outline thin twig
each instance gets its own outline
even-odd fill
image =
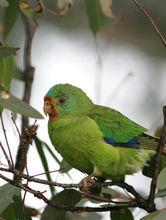
[[[30,176],[30,178],[33,178],[39,176],[53,173],[58,172],[60,172],[59,168],[58,170],[51,171],[45,172],[44,172]]]
[[[119,204],[128,204],[130,202],[135,200],[136,199],[131,199],[126,202],[127,201],[115,201],[112,199],[111,198],[109,199],[102,196],[95,195],[85,192],[81,191],[80,193],[81,193],[82,198],[86,198],[102,202],[110,203]]]
[[[22,220],[25,220],[25,201],[27,193],[27,191],[24,191],[23,197],[22,200],[23,216],[24,219]],[[26,172],[28,176],[29,174],[27,164],[26,165]],[[29,183],[27,178],[27,183],[26,183],[28,187],[28,183]]]
[[[155,31],[159,37],[161,41],[165,48],[166,46],[166,40],[162,34],[154,20],[151,16],[141,5],[137,0],[132,0],[140,10],[140,11],[144,12],[143,13],[148,19],[152,25],[154,27]]]
[[[154,172],[153,177],[151,182],[150,193],[148,199],[149,203],[153,203],[154,202],[155,194],[157,183],[157,178],[159,174],[160,170],[159,171],[160,163],[160,157],[162,149],[163,149],[166,142],[166,106],[163,107],[164,123],[161,135],[158,146],[154,160]]]
[[[14,115],[15,114],[11,113],[11,119],[16,129],[20,139],[21,139],[21,135],[17,125],[14,119]]]
[[[5,127],[4,126],[2,114],[0,115],[2,127],[5,139],[9,154],[12,168],[14,165],[14,164],[11,152],[10,147],[9,145],[7,136]]]
[[[10,159],[7,154],[7,153],[4,148],[1,142],[0,141],[0,146],[3,152],[6,159],[8,163],[8,166],[11,167],[12,165]]]

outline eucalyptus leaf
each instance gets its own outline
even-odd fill
[[[0,85],[2,85],[4,89],[9,90],[15,67],[14,59],[14,55],[9,55],[11,56],[4,57],[0,59]],[[0,104],[0,114],[3,110],[3,108]]]
[[[68,211],[67,216],[69,216],[69,220],[103,220],[103,216],[97,213],[91,212],[93,213],[88,212],[83,214],[81,213],[75,213],[69,212]]]
[[[43,143],[39,138],[35,137],[34,141],[35,141],[36,148],[38,152],[40,158],[43,166],[46,173],[46,176],[48,181],[52,181],[49,171],[49,169],[47,161],[43,148]],[[54,189],[55,190],[53,185],[48,186],[50,187],[50,190],[53,196],[54,193]]]
[[[5,57],[15,54],[15,53],[19,48],[10,47],[4,46],[0,46],[0,59],[1,59]]]
[[[6,184],[0,187],[0,213],[2,213],[10,204],[14,202],[13,198],[15,194],[16,195],[19,196],[21,191],[19,188],[14,186],[9,183]]]
[[[134,218],[130,210],[131,209],[125,208],[121,208],[123,209],[115,210],[111,211],[110,215],[111,219],[112,220],[134,220]]]
[[[90,27],[94,35],[95,35],[99,32],[101,28],[105,26],[108,22],[109,21],[108,17],[106,17],[103,13],[101,9],[101,6],[98,0],[85,0],[86,11],[88,18]]]
[[[3,37],[5,40],[13,27],[15,23],[20,10],[19,8],[19,4],[20,0],[8,0],[9,4],[9,5],[5,10],[3,18]]]
[[[101,191],[101,193],[103,196],[104,197],[108,199],[112,199],[113,201],[120,202],[127,202],[131,201],[131,198],[127,197],[129,196],[127,195],[121,191],[116,190],[118,189],[109,188],[105,188],[103,187]]]
[[[27,117],[35,118],[39,119],[43,119],[43,116],[35,109],[31,106],[17,98],[10,93],[5,90],[4,89],[0,84],[0,102],[2,107],[5,108],[6,108],[14,112],[19,113]]]
[[[1,59],[0,60],[0,85],[1,85],[7,90],[9,90],[11,81],[12,79],[15,67],[14,59],[14,55],[10,55],[10,56],[5,57]]]
[[[58,206],[68,206],[72,207],[76,205],[81,199],[81,196],[79,192],[73,189],[66,189],[68,190],[64,190],[59,193],[51,198],[50,202],[55,205]],[[42,220],[67,220],[68,218],[65,211],[60,210],[54,207],[47,205],[42,214],[41,219]]]
[[[151,159],[151,160],[147,162],[146,167],[145,165],[142,171],[143,175],[147,176],[148,177],[152,178],[154,174],[155,164],[155,154]],[[166,154],[161,154],[160,158],[159,171],[163,170],[164,167],[166,167]]]
[[[16,217],[16,220],[24,220],[22,219],[27,220],[32,220],[32,218],[31,218],[29,210],[25,208],[25,205],[24,207],[24,211],[23,208],[23,202],[21,198],[21,193],[20,196],[15,196],[13,197],[14,203],[14,208],[16,215],[17,219]]]
[[[17,220],[16,217],[17,219],[16,214],[14,208],[14,204],[12,203],[3,211],[5,212],[1,213],[1,215],[3,218],[3,220],[12,220],[10,219],[14,220]],[[1,220],[1,217],[0,219]]]
[[[14,79],[20,80],[23,81],[25,80],[24,74],[23,69],[22,71],[19,67],[15,67],[15,70],[13,74]]]
[[[160,173],[157,180],[157,188],[161,190],[162,190],[166,189],[166,166]]]
[[[32,220],[31,215],[30,217],[30,213],[25,207],[23,211],[23,205],[21,197],[21,192],[19,196],[14,195],[13,198],[13,203],[10,204],[1,215],[5,218],[5,220]]]
[[[65,173],[66,173],[73,168],[72,166],[63,159],[62,160],[60,164],[60,170]]]
[[[55,154],[50,147],[49,145],[48,147],[48,143],[47,145],[44,141],[43,143],[44,145],[50,154],[55,160],[59,165],[61,163],[59,159],[57,158]]]
[[[30,1],[24,0],[20,0],[20,1],[19,5],[22,12],[27,16],[34,20],[41,14],[42,14],[44,10],[44,6],[41,0],[36,0],[36,6],[33,5],[28,2]]]
[[[155,194],[155,198],[159,197],[163,197],[166,196],[166,189],[162,189],[164,190],[157,190],[159,191]]]
[[[141,220],[165,220],[166,218],[166,208],[162,209],[161,209],[157,211],[151,213],[140,219]]]

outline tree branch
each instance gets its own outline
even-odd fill
[[[22,16],[25,28],[25,32],[26,40],[25,38],[24,57],[24,79],[25,85],[23,99],[26,103],[30,103],[31,91],[34,75],[34,70],[35,70],[31,63],[31,50],[33,37],[35,33],[36,29],[36,25],[34,24],[33,20],[26,16],[27,15],[22,14]],[[23,145],[20,143],[17,154],[15,168],[23,172],[27,162],[27,155],[29,147],[29,143],[27,141],[26,144]],[[23,116],[22,119],[22,135],[24,135],[24,129],[29,127],[29,120],[28,118]],[[17,176],[14,176],[14,180],[16,177]]]
[[[157,182],[157,178],[159,174],[160,170],[159,171],[160,162],[160,158],[161,152],[163,149],[166,142],[166,106],[164,106],[163,109],[164,120],[164,124],[163,126],[161,135],[158,146],[154,160],[155,164],[154,162],[155,169],[154,167],[154,172],[153,177],[151,182],[150,193],[148,198],[148,202],[151,204],[155,203],[154,202],[156,188]]]
[[[104,207],[82,207],[76,206],[78,207],[72,207],[64,205],[56,205],[53,203],[43,195],[44,192],[37,191],[24,184],[15,181],[10,179],[5,176],[1,174],[0,173],[0,178],[1,178],[13,185],[22,189],[27,192],[31,193],[32,194],[36,197],[42,200],[47,204],[60,210],[66,211],[79,212],[101,212],[114,210],[118,210],[122,208],[129,207],[137,207],[137,202],[135,201],[130,202],[127,204],[123,204],[116,206],[115,205],[111,206],[111,205]]]
[[[121,189],[125,189],[135,197],[135,199],[124,204],[118,204],[115,209],[111,207],[103,207],[102,209],[98,208],[95,208],[91,209],[92,207],[84,209],[86,207],[79,207],[79,209],[73,207],[71,208],[68,207],[66,211],[74,211],[91,212],[99,211],[97,212],[104,211],[117,210],[123,207],[138,207],[150,212],[153,210],[151,209],[150,209],[146,199],[145,199],[138,193],[136,191],[132,186],[126,183],[122,182],[106,182],[102,183],[97,183],[96,182],[95,187],[100,187],[117,186],[123,188]],[[28,182],[34,182],[47,185],[52,185],[64,188],[64,189],[71,188],[79,188],[79,184],[67,184],[49,181],[32,177],[26,174],[20,174],[23,179],[24,178],[28,180]],[[19,171],[15,169],[11,169],[3,168],[0,167],[0,170],[13,173],[18,176],[19,172]],[[41,198],[39,199],[43,199],[43,201],[47,201],[46,203],[49,204],[47,200],[49,200],[39,194],[39,197],[36,195],[36,191],[35,194],[35,196],[39,198],[40,196]],[[15,182],[13,183],[19,187],[20,187],[19,183],[16,184]],[[116,202],[111,201],[111,203],[117,204],[116,203]],[[63,207],[65,206],[58,208],[64,210]],[[32,191],[27,191],[33,193],[33,189],[32,188]],[[10,183],[12,184],[11,180]],[[92,198],[95,199],[95,197]],[[97,200],[99,199],[98,197]]]
[[[165,48],[166,46],[166,40],[162,34],[154,20],[151,16],[143,7],[144,6],[140,6],[142,5],[136,0],[132,0],[144,15],[145,15],[152,25],[154,27],[155,31],[159,37],[161,41],[164,46]]]
[[[22,150],[22,154],[19,162],[19,167],[18,169],[15,165],[15,169],[17,169],[17,174],[15,171],[14,174],[14,180],[16,181],[20,181],[22,177],[22,175],[21,175],[23,172],[26,165],[26,163],[27,151],[25,151],[25,148],[31,144],[32,144],[32,142],[36,135],[37,126],[35,126],[35,124],[29,127],[30,128],[25,128],[22,134],[20,139],[20,143],[19,147],[20,153]],[[17,163],[16,164],[17,166]]]

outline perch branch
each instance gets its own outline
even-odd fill
[[[117,206],[113,205],[114,206],[98,207],[78,207],[72,207],[64,205],[56,205],[53,203],[43,195],[45,193],[35,190],[31,188],[25,184],[20,183],[10,179],[7,177],[1,174],[0,173],[0,178],[4,179],[4,180],[13,185],[22,189],[27,192],[31,193],[32,194],[36,197],[42,200],[47,204],[60,210],[66,211],[79,212],[102,212],[106,211],[117,210],[127,207],[137,207],[137,202],[135,201],[130,202],[127,204],[122,204]]]
[[[143,7],[144,6],[140,6],[142,5],[136,0],[132,0],[144,15],[145,15],[152,25],[154,27],[155,31],[159,37],[161,41],[164,46],[165,48],[166,46],[166,40],[162,34],[154,20],[151,16]]]
[[[138,207],[143,209],[149,212],[152,211],[149,207],[146,200],[140,195],[136,191],[132,186],[126,183],[122,182],[106,182],[104,183],[96,183],[96,185],[94,186],[100,187],[117,186],[127,190],[130,193],[135,197],[135,199],[127,203],[123,204],[123,206],[124,207]],[[49,181],[41,179],[35,178],[26,174],[21,174],[21,177],[28,180],[28,182],[33,182],[48,185],[52,185],[64,188],[64,189],[71,188],[79,188],[79,184],[67,184]],[[122,205],[112,209],[112,206],[110,207],[111,209],[108,209],[108,207],[104,207],[100,210],[100,208],[92,209],[92,212],[96,211],[105,211],[116,210],[120,208],[122,208]],[[75,211],[90,212],[91,209],[90,209],[86,207],[87,209],[84,209],[85,207],[80,207],[80,209],[76,209],[79,207],[73,207],[72,210],[70,209],[65,210],[68,211]],[[0,170],[3,171],[14,173],[16,175],[18,175],[19,171],[15,169],[9,169],[0,167]],[[14,183],[16,185],[19,187],[20,187],[19,182],[18,185]],[[43,199],[45,201],[46,201],[46,197],[45,200],[43,198],[43,197],[39,199]],[[116,204],[116,202],[113,202],[112,200],[112,202]],[[30,192],[34,194],[32,191]],[[62,210],[64,210],[63,208],[62,206]],[[49,204],[48,202],[45,203]],[[36,196],[36,197],[40,198],[37,196]],[[95,199],[94,196],[93,199]],[[98,197],[97,201],[99,199]]]

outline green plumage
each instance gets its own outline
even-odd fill
[[[144,133],[146,129],[130,120],[120,113],[110,108],[93,104],[92,102],[81,89],[68,84],[59,84],[51,88],[48,92],[45,97],[49,97],[57,101],[49,103],[51,109],[55,108],[56,114],[56,118],[51,118],[51,110],[50,113],[50,119],[48,125],[48,130],[51,141],[55,148],[70,165],[83,172],[89,174],[93,173],[96,176],[102,176],[102,177],[114,180],[120,180],[125,174],[131,174],[140,170],[155,152],[155,147],[157,146],[158,140]],[[118,143],[125,143],[136,137],[138,141],[145,149],[128,148],[119,146],[112,146],[104,141],[104,137]]]

